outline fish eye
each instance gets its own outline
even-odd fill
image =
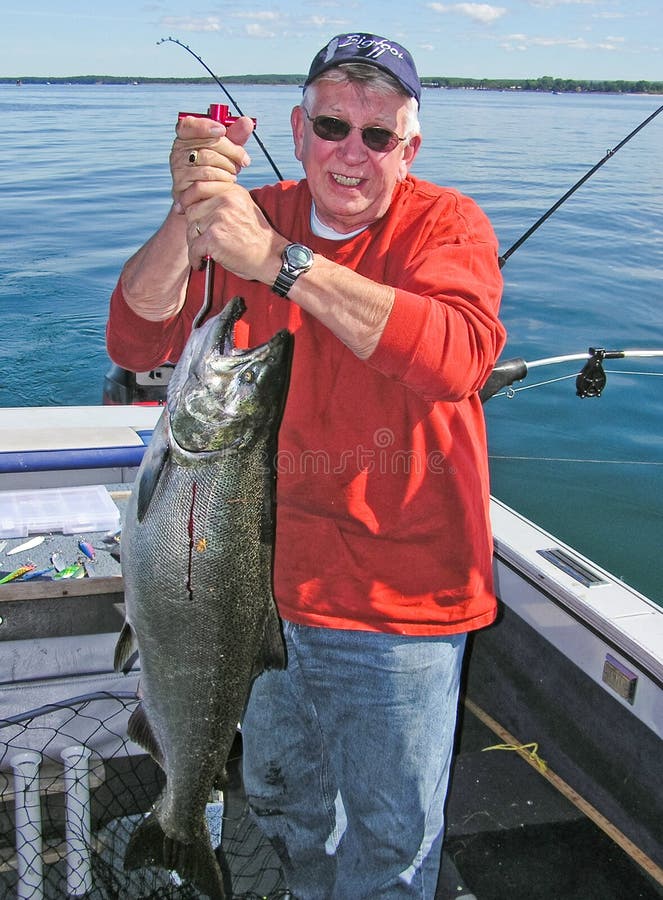
[[[242,373],[241,380],[247,383],[252,383],[255,381],[256,377],[255,373],[253,369],[247,369]]]

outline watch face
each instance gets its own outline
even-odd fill
[[[311,261],[312,256],[310,250],[302,245],[294,244],[287,247],[287,253],[288,263],[294,267],[298,268],[308,265]]]

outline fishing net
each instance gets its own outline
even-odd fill
[[[124,853],[132,831],[163,788],[164,774],[151,758],[125,736],[128,718],[138,701],[134,694],[102,692],[55,703],[0,721],[0,897],[15,900],[49,900],[53,898],[84,897],[90,900],[197,899],[204,896],[173,873],[152,867],[124,872]],[[206,806],[208,827],[224,876],[229,898],[289,898],[276,855],[250,818],[239,775],[241,744],[239,735],[228,763],[229,783],[225,791]]]

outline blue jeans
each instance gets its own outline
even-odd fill
[[[431,638],[307,627],[283,622],[289,662],[286,671],[267,672],[256,679],[243,722],[244,782],[252,811],[281,858],[289,888],[297,900],[373,900],[377,898],[434,898],[444,829],[444,808],[454,736],[461,667],[466,638],[465,634]]]

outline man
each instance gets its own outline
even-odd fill
[[[269,672],[256,679],[243,723],[245,785],[253,811],[281,857],[291,892],[301,900],[434,897],[443,832],[443,812],[453,740],[465,634],[494,620],[487,452],[479,391],[504,344],[504,331],[497,318],[501,289],[496,238],[484,214],[471,199],[412,177],[410,170],[421,143],[418,120],[421,87],[411,54],[392,40],[356,32],[335,37],[314,58],[300,104],[290,113],[295,150],[307,178],[247,191],[236,180],[249,159],[243,147],[252,125],[245,117],[226,129],[208,119],[181,120],[171,154],[174,206],[157,232],[126,265],[111,301],[107,343],[112,359],[129,369],[143,370],[179,356],[203,298],[202,258],[210,255],[217,263],[213,313],[235,294],[244,295],[249,309],[237,327],[237,342],[254,346],[285,326],[296,335],[292,377],[279,439],[274,587],[287,643],[288,665],[284,672]]]

